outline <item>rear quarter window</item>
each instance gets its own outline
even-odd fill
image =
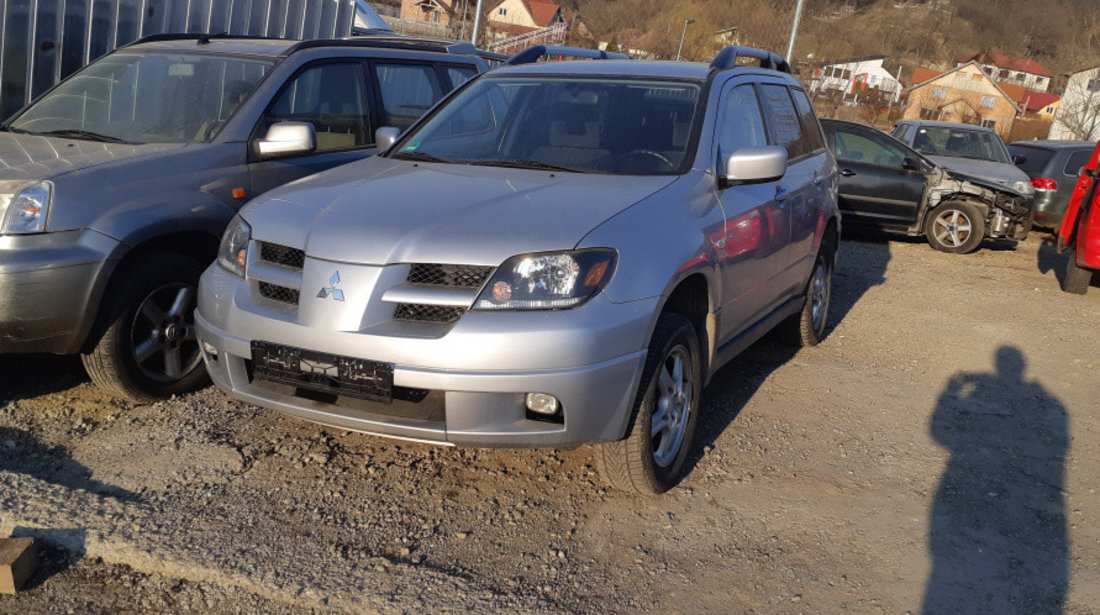
[[[1022,156],[1026,159],[1017,166],[1030,176],[1043,176],[1047,171],[1047,166],[1055,154],[1053,151],[1023,146],[1009,146],[1009,151],[1012,156]]]
[[[1082,169],[1088,162],[1092,153],[1091,149],[1082,151],[1074,152],[1068,159],[1063,171],[1067,176],[1078,177]]]

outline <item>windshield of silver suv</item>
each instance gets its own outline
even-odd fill
[[[1011,163],[1004,142],[994,132],[963,129],[952,127],[920,127],[914,139],[913,148],[924,155],[968,158],[1003,163]]]
[[[401,140],[390,153],[392,158],[506,167],[529,168],[603,174],[640,175],[679,174],[692,163],[688,147],[702,87],[693,82],[597,78],[543,78],[505,77],[478,80],[462,91],[441,110]]]
[[[145,52],[141,53],[119,52],[92,64],[48,93],[15,119],[7,128],[17,132],[70,137],[109,142],[144,143],[196,143],[210,141],[257,83],[275,63],[269,60],[222,54]]]

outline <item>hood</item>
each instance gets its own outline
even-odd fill
[[[13,179],[46,180],[65,173],[83,169],[104,163],[160,151],[182,148],[181,144],[156,144],[134,145],[96,142],[69,138],[40,136],[7,132],[0,132],[0,180]]]
[[[948,170],[954,175],[963,175],[968,180],[976,180],[988,182],[1000,187],[1007,187],[1015,192],[1019,192],[1011,188],[1013,184],[1020,181],[1030,184],[1030,178],[1021,170],[1013,164],[966,158],[939,156],[926,156],[932,161]]]
[[[253,228],[253,238],[304,248],[310,257],[334,261],[376,265],[410,262],[498,265],[510,256],[528,252],[570,249],[603,221],[672,183],[677,177],[634,177],[550,172],[452,164],[415,163],[377,157],[337,168],[277,189],[242,212]]]

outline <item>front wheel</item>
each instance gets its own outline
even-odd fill
[[[948,253],[963,254],[972,252],[978,248],[984,236],[984,219],[977,207],[964,201],[947,201],[937,206],[928,216],[925,226],[925,234],[930,244],[934,249]]]
[[[119,274],[124,276],[118,294],[106,299],[104,306],[103,332],[93,349],[81,356],[86,371],[97,386],[119,397],[137,402],[148,402],[193,390],[208,382],[193,324],[197,285],[203,267],[198,261],[178,254],[158,253],[148,255],[136,266]]]
[[[635,404],[633,421],[624,440],[597,445],[594,451],[594,458],[599,473],[608,484],[619,489],[650,495],[664,493],[679,482],[685,469],[697,419],[701,389],[701,363],[698,337],[690,322],[679,314],[663,313],[659,318],[650,345]]]

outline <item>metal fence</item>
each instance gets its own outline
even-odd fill
[[[300,39],[348,36],[354,28],[386,27],[364,0],[0,0],[0,118],[7,117],[63,78],[95,59],[143,36],[160,33],[223,33]]]

